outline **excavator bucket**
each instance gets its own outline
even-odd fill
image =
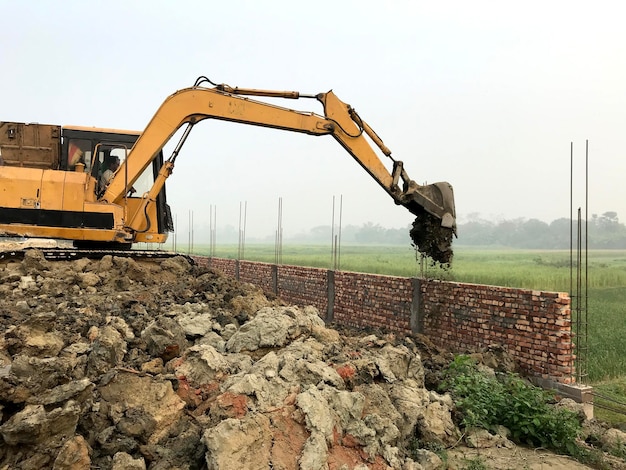
[[[449,265],[453,257],[452,242],[453,238],[456,234],[456,221],[453,190],[450,184],[442,182],[421,186],[411,181],[408,189],[404,194],[400,203],[416,216],[410,231],[411,238],[418,251],[443,265]]]

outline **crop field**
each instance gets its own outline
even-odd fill
[[[318,267],[332,269],[337,259],[340,270],[411,277],[424,276],[453,281],[551,291],[568,292],[573,295],[572,304],[574,325],[580,306],[581,334],[587,337],[588,352],[585,363],[589,382],[596,389],[621,402],[626,401],[626,250],[591,250],[581,256],[581,270],[577,269],[577,254],[566,251],[516,250],[511,249],[455,247],[455,255],[452,265],[446,270],[421,261],[411,246],[343,246],[335,259],[329,247],[318,245],[285,245],[280,258],[283,264]],[[215,257],[236,258],[273,263],[278,259],[273,245],[246,245],[243,257],[235,244],[215,247]],[[209,255],[208,247],[196,246],[193,253]]]

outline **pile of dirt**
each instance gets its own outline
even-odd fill
[[[398,338],[381,333],[341,331],[327,327],[314,307],[296,307],[268,297],[258,288],[191,264],[184,257],[145,261],[107,255],[99,260],[47,261],[39,250],[32,250],[20,261],[0,261],[0,468],[74,470],[95,468],[104,469],[388,469],[410,470],[444,468],[455,460],[444,463],[430,448],[457,448],[467,440],[452,419],[454,404],[450,396],[428,390],[451,357],[421,337]],[[516,447],[505,437],[482,436],[473,447],[509,450]]]

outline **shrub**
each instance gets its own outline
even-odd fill
[[[518,443],[553,449],[557,451],[572,454],[577,452],[575,441],[581,430],[577,415],[571,411],[550,406],[554,401],[553,395],[528,383],[518,375],[510,373],[489,375],[480,371],[471,357],[462,355],[456,357],[446,371],[442,387],[453,395],[461,416],[460,423],[463,427],[480,427],[494,432],[496,425],[503,425],[511,431],[512,440]]]

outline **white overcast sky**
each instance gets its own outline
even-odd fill
[[[570,215],[570,143],[574,145],[575,187],[574,207],[585,207],[585,140],[589,140],[589,214],[615,211],[626,221],[626,53],[625,5],[618,1],[423,1],[419,0],[215,1],[108,0],[104,1],[1,1],[0,120],[81,125],[142,130],[167,95],[192,85],[199,75],[233,86],[318,93],[333,89],[340,99],[352,105],[373,128],[417,183],[448,181],[454,186],[459,222],[478,216],[487,219],[537,218],[547,222]],[[414,217],[392,200],[331,137],[317,137],[222,122],[206,121],[195,127],[168,183],[168,197],[182,232],[191,212],[196,226],[208,222],[209,206],[217,207],[217,224],[239,226],[241,203],[247,203],[247,234],[270,235],[275,231],[280,197],[285,234],[332,223],[333,196],[343,198],[342,225],[372,223],[395,228],[409,225]],[[285,107],[323,112],[315,100],[287,101]]]

